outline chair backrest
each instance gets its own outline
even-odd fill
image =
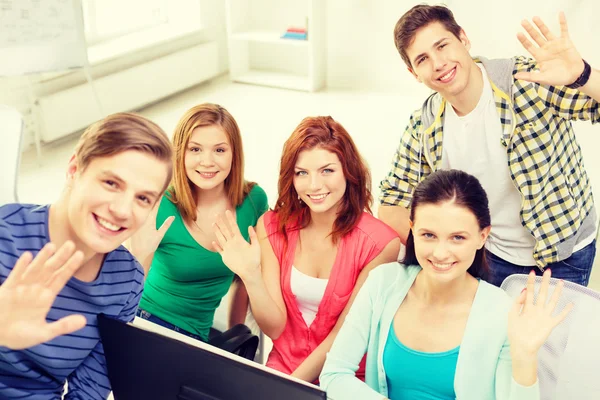
[[[540,350],[539,354],[538,375],[541,393],[541,400],[557,400],[570,399],[585,400],[600,399],[600,341],[598,337],[600,330],[600,293],[585,287],[566,281],[557,308],[557,313],[570,303],[574,303],[574,308],[563,322],[555,328]],[[516,298],[526,285],[527,275],[515,274],[505,279],[501,286],[511,297]],[[559,280],[551,279],[549,294],[553,292]],[[541,283],[542,277],[536,277],[536,299]]]
[[[21,151],[21,146],[24,127],[22,116],[17,110],[11,107],[0,105],[0,136],[2,139],[0,143],[0,205],[17,202],[17,182]]]

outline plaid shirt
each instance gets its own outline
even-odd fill
[[[599,103],[581,92],[561,86],[545,86],[512,78],[512,98],[491,82],[494,97],[503,132],[500,142],[506,149],[511,178],[523,198],[520,216],[523,225],[536,239],[533,256],[538,266],[543,267],[547,264],[559,261],[557,247],[559,243],[575,235],[593,206],[591,186],[583,164],[581,150],[576,140],[570,120],[590,120],[594,123],[600,122]],[[389,174],[380,184],[382,205],[401,206],[409,208],[414,190],[418,183],[432,172],[441,168],[444,112],[446,101],[437,92],[426,101],[424,108],[414,112],[402,137]],[[535,60],[523,57],[515,57],[512,74],[523,71],[530,71],[536,68]],[[428,115],[434,122],[424,127],[423,115],[433,104],[441,104]]]

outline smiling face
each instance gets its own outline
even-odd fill
[[[469,209],[456,205],[452,200],[437,204],[422,204],[415,210],[412,231],[416,258],[426,274],[435,280],[450,281],[463,277],[472,264],[477,250],[483,248],[491,227],[480,229],[476,217]]]
[[[346,190],[346,181],[339,158],[335,153],[317,147],[315,148],[301,151],[298,156],[295,166],[294,181],[294,187],[300,198],[310,208],[311,212],[318,213],[333,212],[337,213],[337,210]]]
[[[458,96],[468,88],[473,79],[476,79],[477,68],[469,53],[471,44],[463,30],[457,38],[453,33],[446,29],[441,22],[432,22],[418,30],[411,45],[407,47],[406,52],[412,66],[409,70],[419,82],[423,83],[431,89],[438,92],[447,99]]]
[[[219,126],[215,125],[198,127],[193,130],[188,143],[185,153],[185,164],[186,174],[188,178],[195,186],[195,191],[223,189],[225,180],[229,176],[232,166],[233,153],[230,142],[224,130]]]
[[[75,156],[69,163],[67,175],[69,183],[67,216],[69,225],[69,236],[75,241],[78,248],[84,252],[90,250],[96,253],[108,253],[116,249],[144,223],[154,205],[159,198],[169,174],[169,164],[159,160],[153,155],[133,150],[128,150],[112,156],[93,158],[84,170],[79,167]]]

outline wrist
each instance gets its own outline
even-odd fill
[[[591,73],[591,67],[586,61],[582,59],[580,66],[576,70],[580,71],[575,80],[570,84],[566,85],[568,88],[575,89],[579,88],[585,85],[588,81],[590,77]]]
[[[260,271],[260,267],[256,267],[258,268],[252,268],[248,269],[242,274],[238,274],[239,277],[243,282],[246,287],[251,286],[253,286],[257,284],[262,283],[262,276]]]

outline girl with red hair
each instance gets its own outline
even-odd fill
[[[370,174],[353,141],[345,129],[330,117],[310,117],[304,119],[285,143],[281,160],[278,188],[279,195],[275,208],[262,216],[257,223],[257,233],[249,226],[250,243],[244,240],[231,214],[226,212],[225,220],[218,218],[214,227],[218,242],[214,244],[222,256],[224,263],[242,279],[247,289],[253,314],[263,332],[273,340],[273,348],[266,365],[310,382],[317,380],[328,352],[355,296],[371,270],[379,265],[397,260],[401,242],[394,230],[371,215]],[[360,369],[356,375],[364,377],[364,369]]]

